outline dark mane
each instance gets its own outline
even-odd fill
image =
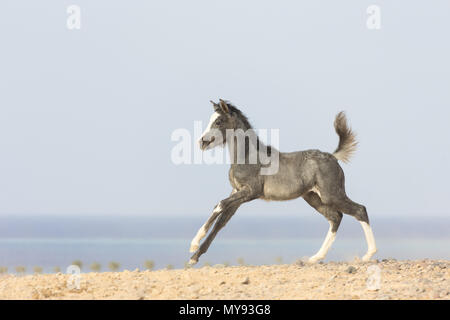
[[[251,129],[252,127],[246,115],[243,114],[239,109],[229,102],[228,101],[224,101],[226,102],[228,107],[233,114],[234,112],[243,123],[246,128],[247,129]]]
[[[236,107],[229,102],[225,101],[226,102],[228,107],[231,112],[236,114],[238,118],[242,121],[247,131],[249,129],[253,129],[253,128],[248,119],[246,115],[245,115]],[[269,145],[265,147],[268,149],[266,151],[268,156],[271,156],[272,152],[272,146]],[[259,138],[258,136],[257,139],[258,143],[257,148],[258,152],[262,143]]]

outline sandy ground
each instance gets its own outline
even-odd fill
[[[133,271],[94,273],[81,273],[79,289],[68,287],[69,274],[28,275],[24,276],[8,275],[0,276],[0,299],[245,299],[401,299],[450,299],[450,260],[440,260],[397,261],[393,259],[366,263],[358,262],[331,262],[311,265],[301,262],[289,265],[252,266],[226,267],[222,265],[181,270]]]

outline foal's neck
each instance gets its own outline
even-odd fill
[[[233,143],[227,140],[227,144],[229,152],[230,160],[232,165],[242,165],[249,164],[251,159],[250,156],[250,150],[256,150],[257,154],[257,162],[259,165],[259,150],[266,147],[264,143],[260,140],[256,132],[247,122],[239,121],[237,126],[234,130]],[[245,163],[238,163],[237,159],[238,155],[238,145],[236,133],[236,130],[241,130],[245,133],[247,133],[253,138],[245,138],[245,143],[244,147],[245,153]],[[270,149],[270,146],[266,148]]]

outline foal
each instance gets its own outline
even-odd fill
[[[374,237],[370,226],[366,208],[362,205],[354,202],[348,198],[345,192],[344,173],[337,160],[348,162],[357,145],[355,135],[348,126],[345,115],[342,111],[336,117],[334,125],[339,138],[339,145],[333,154],[316,150],[310,150],[288,153],[281,153],[271,147],[266,147],[269,153],[277,153],[278,170],[275,174],[263,175],[260,170],[266,166],[259,160],[255,163],[248,163],[251,144],[245,140],[245,163],[238,163],[233,156],[229,176],[233,190],[231,195],[217,204],[210,217],[200,229],[191,243],[190,252],[195,252],[188,264],[193,265],[197,263],[200,256],[207,251],[211,243],[217,234],[226,224],[243,203],[258,199],[283,201],[301,197],[329,221],[330,227],[322,246],[316,254],[308,259],[313,263],[324,259],[334,240],[344,212],[354,217],[362,224],[368,246],[368,251],[361,260],[368,261],[377,251]],[[230,148],[230,154],[236,156],[237,150],[236,136],[231,140],[226,133],[241,130],[254,132],[246,117],[235,106],[221,99],[219,103],[210,102],[214,105],[214,111],[207,129],[199,140],[200,148],[206,150],[227,144]],[[223,140],[210,136],[213,131],[221,133]],[[205,237],[214,222],[214,228],[204,242],[200,245],[201,239]],[[257,139],[257,150],[265,146]]]

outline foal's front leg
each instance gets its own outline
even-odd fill
[[[196,235],[193,239],[191,243],[190,250],[191,253],[195,252],[199,249],[200,242],[206,235],[214,222],[215,222],[217,218],[221,213],[223,209],[223,204],[224,200],[220,202],[219,202],[214,209],[212,214],[205,223],[198,231]],[[235,188],[232,192],[230,197],[236,193],[237,191]]]
[[[214,209],[212,214],[205,223],[198,231],[196,235],[193,239],[191,243],[190,250],[191,253],[195,252],[198,250],[200,243],[201,240],[205,237],[208,232],[210,228],[221,212],[220,206],[220,202]]]
[[[216,207],[212,215],[205,225],[215,216],[216,212],[219,216],[214,227],[212,231],[206,239],[195,253],[191,258],[189,262],[190,265],[193,265],[197,263],[200,256],[207,251],[210,245],[219,231],[224,227],[234,214],[242,203],[250,201],[258,197],[254,195],[249,191],[245,189],[245,190],[234,192],[230,197],[226,199],[221,201]],[[200,235],[204,233],[203,226],[199,231]],[[196,240],[197,236],[193,239]],[[214,219],[218,218],[216,216]],[[207,229],[205,233],[206,235]]]

